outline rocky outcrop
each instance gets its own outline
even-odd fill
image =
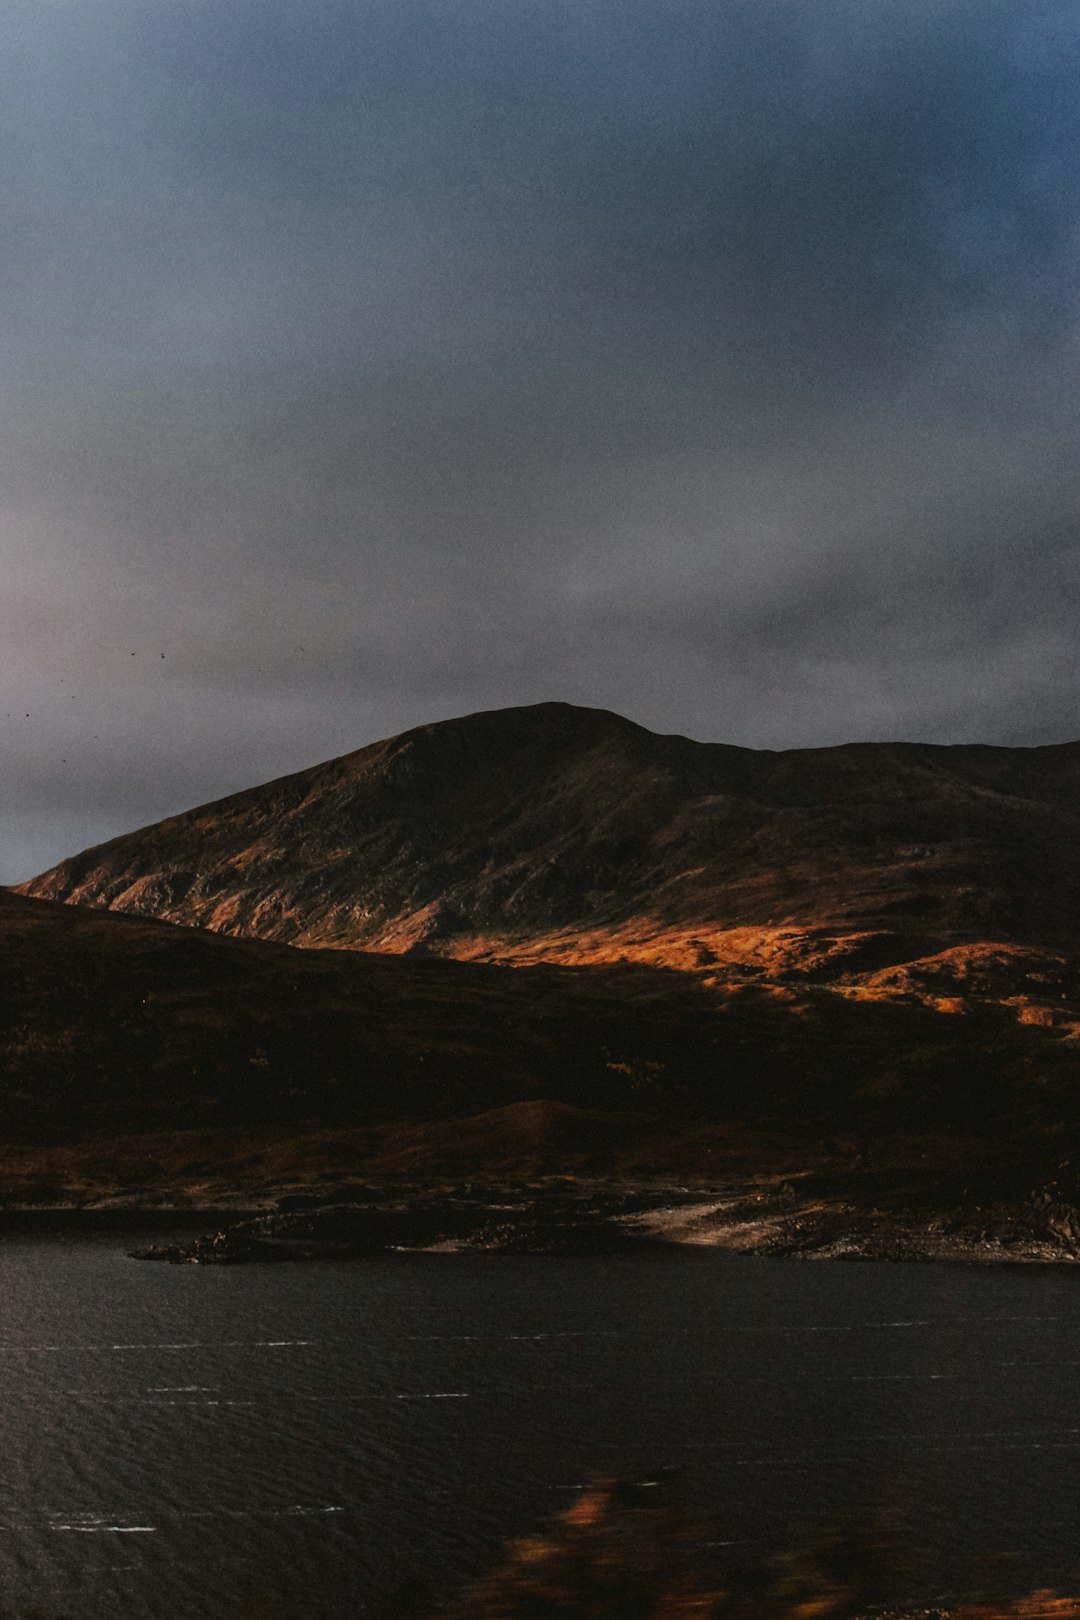
[[[407,1201],[385,1197],[375,1203],[323,1207],[303,1212],[274,1213],[231,1224],[208,1236],[133,1250],[133,1257],[189,1264],[229,1264],[351,1258],[387,1253],[476,1251],[537,1254],[590,1254],[630,1251],[656,1242],[648,1228],[626,1223],[626,1218],[663,1202],[662,1195],[596,1190],[576,1193],[549,1189],[523,1194],[521,1190],[472,1187],[438,1193],[419,1193]]]
[[[345,1259],[405,1253],[599,1254],[676,1244],[765,1257],[1074,1264],[1080,1262],[1080,1218],[1076,1206],[1038,1192],[1028,1199],[951,1200],[956,1191],[929,1175],[917,1186],[887,1180],[855,1187],[850,1177],[810,1172],[788,1178],[754,1175],[688,1194],[655,1181],[652,1185],[469,1187],[372,1193],[349,1204],[280,1211],[230,1223],[211,1234],[131,1250],[133,1257],[183,1264],[223,1265]]]

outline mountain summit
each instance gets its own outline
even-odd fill
[[[1027,953],[1068,951],[1074,939],[1080,880],[1080,744],[1027,748],[886,743],[768,752],[658,735],[606,711],[547,702],[432,724],[174,817],[81,853],[21,887],[25,895],[150,916],[229,934],[310,946],[425,953],[513,962],[630,960],[759,977],[885,974],[916,959],[935,958],[934,973],[950,978],[978,975],[1044,971]]]

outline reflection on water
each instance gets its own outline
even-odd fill
[[[593,1476],[677,1468],[686,1502],[723,1526],[719,1539],[757,1554],[784,1541],[789,1521],[872,1501],[892,1519],[916,1569],[906,1596],[941,1599],[986,1583],[985,1549],[1010,1553],[1009,1584],[1069,1586],[1075,1578],[1080,1507],[1080,1276],[1066,1270],[764,1262],[693,1251],[593,1259],[447,1256],[272,1268],[178,1268],[129,1262],[120,1236],[72,1240],[19,1236],[0,1244],[0,1365],[4,1422],[0,1474],[0,1589],[7,1603],[90,1616],[231,1616],[245,1599],[270,1593],[285,1614],[352,1616],[415,1575],[470,1577],[491,1563],[503,1538],[536,1528]]]

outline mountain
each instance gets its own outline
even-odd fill
[[[879,997],[1015,999],[1020,1014],[1060,1022],[1077,991],[1072,958],[1080,893],[1080,744],[1032,748],[887,743],[771,753],[659,735],[608,712],[550,703],[433,724],[174,817],[81,853],[21,887],[24,895],[159,918],[220,933],[299,945],[447,956],[509,963],[634,961],[691,970],[727,982],[823,982]]]
[[[990,1192],[1060,1185],[1059,1164],[1080,1165],[1080,963],[1075,944],[1080,881],[1080,744],[1028,749],[879,743],[771,754],[656,735],[607,712],[547,704],[433,724],[109,842],[0,897],[0,1132],[0,1201],[28,1187],[72,1197],[212,1198],[325,1188],[360,1177],[606,1174],[740,1179],[823,1173],[836,1210],[916,1197],[940,1211],[981,1165]]]

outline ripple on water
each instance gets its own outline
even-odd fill
[[[716,1516],[715,1546],[760,1547],[781,1538],[788,1519],[872,1496],[893,1512],[918,1559],[927,1599],[971,1585],[985,1553],[1016,1550],[1018,1577],[1062,1585],[1072,1526],[1079,1517],[1080,1382],[1075,1377],[1080,1308],[1072,1277],[1038,1269],[759,1264],[706,1253],[564,1261],[463,1257],[397,1267],[384,1262],[210,1271],[138,1265],[105,1244],[22,1239],[0,1246],[0,1293],[7,1303],[0,1367],[5,1399],[5,1451],[0,1467],[0,1595],[11,1607],[180,1620],[221,1620],[260,1592],[309,1620],[338,1620],[414,1573],[465,1577],[483,1566],[503,1537],[526,1532],[597,1471],[682,1469],[693,1501]]]

